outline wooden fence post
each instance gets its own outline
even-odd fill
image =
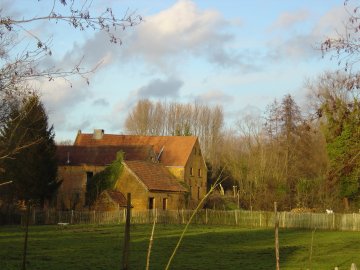
[[[234,210],[235,218],[235,225],[239,224],[238,223],[237,216],[237,210]]]
[[[72,209],[71,212],[70,224],[73,224],[73,220],[74,212]]]
[[[36,223],[36,210],[35,206],[32,210],[32,225],[35,225]]]
[[[205,223],[207,226],[208,222],[208,215],[207,208],[205,208]]]
[[[123,254],[122,269],[124,270],[128,270],[129,268],[129,264],[130,244],[130,229],[131,209],[131,193],[127,193],[127,198],[126,219],[124,235],[124,245]]]
[[[279,223],[277,215],[277,202],[274,202],[274,210],[275,228],[275,245],[276,263],[276,270],[280,270],[279,259],[279,246],[278,231]]]

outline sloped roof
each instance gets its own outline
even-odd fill
[[[103,134],[101,139],[94,139],[92,134],[78,133],[74,145],[83,146],[87,146],[114,145],[118,146],[123,145],[151,145],[156,153],[160,153],[163,148],[160,158],[160,163],[166,166],[185,166],[188,159],[191,153],[193,147],[198,137],[192,136],[149,136],[129,135],[125,135]]]
[[[181,192],[185,192],[187,191],[169,171],[166,167],[158,163],[154,163],[145,161],[124,161],[125,165],[138,177],[138,179],[144,183],[150,191],[164,191]]]
[[[98,146],[94,147],[80,146],[57,146],[57,150],[56,152],[58,160],[58,165],[65,165],[74,166],[84,164],[90,165],[105,166],[111,164],[116,158],[116,154],[120,151],[124,152],[124,160],[150,160],[153,155],[154,157],[153,151],[151,146],[122,145],[120,146]]]
[[[115,203],[119,204],[120,207],[126,207],[127,205],[127,201],[125,197],[121,192],[118,191],[108,190],[103,191],[106,192],[109,196]]]

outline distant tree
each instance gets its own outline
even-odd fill
[[[358,205],[352,205],[358,208],[360,201],[360,106],[359,102],[360,90],[356,87],[348,88],[348,75],[340,73],[330,73],[329,72],[320,76],[316,81],[308,86],[313,91],[314,106],[314,110],[321,119],[321,124],[326,140],[326,146],[330,164],[327,179],[327,193],[333,198],[343,199],[345,208],[348,209],[352,201]]]
[[[10,117],[0,131],[0,147],[1,151],[12,153],[11,158],[3,159],[2,164],[5,178],[13,181],[12,187],[14,199],[23,200],[28,204],[37,203],[44,206],[44,202],[51,199],[59,184],[56,180],[57,174],[56,147],[54,141],[54,135],[53,128],[48,126],[48,119],[43,106],[36,95],[32,95],[25,99],[17,106],[12,108]],[[19,146],[27,146],[20,149]]]
[[[186,103],[184,104],[176,102],[154,102],[147,99],[139,100],[129,113],[125,121],[125,127],[128,133],[139,135],[156,135],[179,136],[198,136],[205,158],[215,166],[219,165],[219,150],[221,146],[222,130],[224,121],[222,108],[219,106],[211,106],[194,103]]]
[[[69,145],[67,146],[73,145],[73,141],[69,139],[67,139],[65,140],[58,141],[57,140],[56,145]]]

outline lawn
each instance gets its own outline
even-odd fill
[[[85,226],[77,225],[70,225],[65,228],[60,228],[56,226],[30,226],[28,249],[28,269],[57,269],[61,270],[98,269],[120,269],[122,254],[123,225],[89,225]],[[195,226],[189,226],[189,230],[173,262],[171,269],[260,269],[275,269],[275,261],[273,243],[273,230],[243,229],[233,227],[207,226]],[[338,266],[342,269],[349,269],[352,262],[360,266],[360,232],[346,232],[316,231],[314,235],[312,262],[312,269],[333,269]],[[311,231],[297,230],[280,230],[280,265],[282,270],[289,269],[306,269],[309,264],[309,254],[311,239]],[[0,270],[20,269],[24,233],[22,227],[0,227]],[[153,248],[151,256],[150,269],[164,269],[168,259],[184,226],[158,224],[156,228]],[[145,269],[146,258],[151,225],[133,225],[131,229],[131,246],[130,269]]]

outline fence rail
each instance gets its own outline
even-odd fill
[[[278,212],[280,228],[295,228],[335,230],[344,231],[360,231],[360,214],[357,213],[347,214],[306,213]],[[109,212],[89,211],[70,211],[38,210],[34,209],[31,214],[30,223],[36,225],[65,223],[74,224],[104,224],[125,223],[126,209],[121,209]],[[227,225],[252,228],[266,228],[274,226],[274,213],[262,211],[248,211],[240,210],[224,211],[204,209],[198,211],[193,219],[192,223],[206,225]],[[132,210],[131,215],[131,223],[136,224],[151,224],[156,216],[158,223],[169,224],[184,224],[188,222],[194,210],[182,210],[148,210],[142,211]],[[22,224],[24,220],[24,212],[8,212],[6,213],[0,213],[0,225],[9,224]]]

